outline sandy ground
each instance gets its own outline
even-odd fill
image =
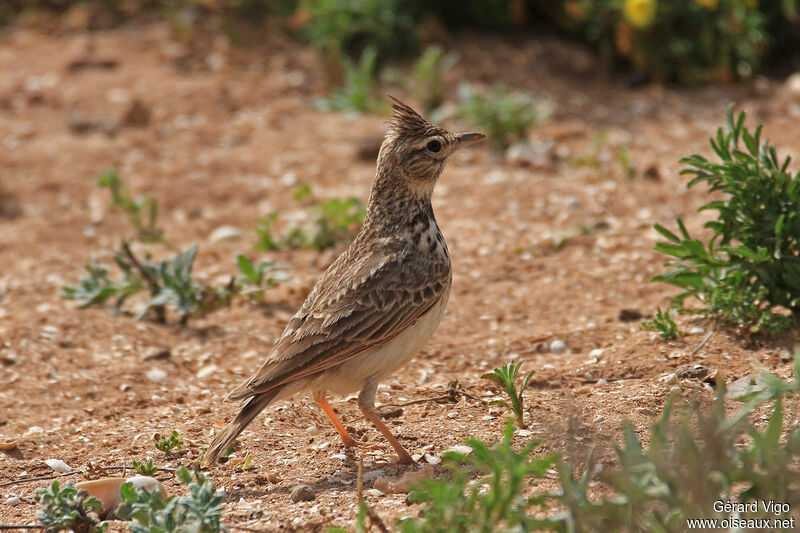
[[[341,250],[254,252],[256,219],[275,209],[299,220],[308,212],[291,198],[298,183],[310,183],[317,197],[355,196],[366,201],[375,163],[358,157],[359,145],[383,134],[386,117],[316,112],[309,103],[324,92],[315,52],[278,36],[256,49],[215,51],[198,67],[186,68],[186,51],[169,38],[169,28],[157,24],[86,35],[50,36],[22,29],[0,37],[0,354],[0,441],[19,439],[19,447],[0,456],[0,483],[52,473],[43,461],[57,457],[73,467],[126,465],[151,456],[161,467],[194,462],[214,427],[236,411],[222,397],[256,368],[318,276]],[[793,335],[767,342],[718,331],[703,348],[693,353],[710,324],[680,317],[681,329],[695,332],[668,344],[651,332],[640,331],[641,320],[621,321],[623,308],[649,316],[677,291],[649,280],[662,269],[653,222],[671,227],[678,216],[697,234],[708,215],[695,211],[708,198],[702,189],[687,191],[678,158],[693,152],[709,153],[707,138],[721,122],[731,100],[765,123],[765,132],[783,154],[796,155],[799,102],[779,79],[723,89],[628,88],[603,71],[586,51],[547,37],[499,40],[465,34],[449,43],[462,57],[447,80],[489,84],[499,81],[533,91],[552,104],[552,121],[530,134],[532,144],[553,143],[528,167],[502,161],[483,146],[454,156],[438,187],[433,204],[451,252],[455,278],[446,316],[420,355],[378,389],[380,409],[390,413],[389,425],[412,454],[434,454],[474,436],[492,441],[500,438],[505,414],[485,404],[498,394],[480,374],[513,359],[536,372],[526,396],[529,431],[516,441],[541,440],[541,453],[565,449],[570,431],[581,444],[597,446],[602,464],[613,465],[613,447],[627,418],[642,435],[672,389],[708,400],[713,389],[698,380],[668,378],[676,370],[703,365],[730,381],[751,373],[754,361],[788,376]],[[370,487],[377,476],[398,474],[389,448],[345,454],[335,431],[309,398],[298,397],[270,406],[241,437],[237,456],[253,453],[252,469],[242,472],[230,464],[216,465],[208,473],[228,493],[227,527],[311,532],[354,521],[356,462],[363,457]],[[62,286],[75,283],[92,254],[108,262],[113,248],[133,232],[121,212],[109,210],[108,192],[94,187],[94,176],[113,167],[135,193],[149,193],[160,202],[162,227],[178,246],[201,245],[196,267],[199,278],[220,284],[234,273],[237,252],[290,265],[288,281],[268,292],[265,306],[244,300],[183,327],[132,319],[142,300],[134,300],[119,313],[100,308],[82,310],[60,296]],[[48,481],[0,486],[0,524],[26,524],[35,521],[34,490]],[[353,397],[332,402],[347,426],[363,439],[382,443],[380,433],[361,417]],[[387,523],[419,512],[399,494],[367,497]],[[154,435],[178,430],[188,446],[173,458],[153,448]],[[314,501],[293,503],[288,494],[297,483],[308,483],[316,493]],[[211,243],[212,230],[225,225],[242,230],[238,238]],[[636,170],[629,176],[616,154],[626,149]],[[595,154],[597,162],[576,167],[570,160]],[[165,372],[162,383],[147,378],[153,368]],[[567,350],[552,354],[550,343],[561,340]],[[4,503],[12,494],[22,498],[17,506]],[[137,104],[149,117],[130,115]],[[167,358],[147,358],[166,347]],[[446,394],[454,385],[468,394]],[[167,250],[149,247],[160,258]]]

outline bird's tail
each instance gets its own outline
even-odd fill
[[[213,464],[247,426],[277,395],[282,388],[279,387],[273,390],[255,395],[246,400],[233,420],[226,425],[224,429],[215,435],[204,455],[201,462],[201,467],[206,468]]]

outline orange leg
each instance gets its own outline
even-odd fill
[[[383,422],[378,414],[373,407],[369,406],[361,405],[361,409],[363,413],[380,431],[386,438],[394,448],[399,457],[398,464],[415,464],[415,462],[411,456],[394,436],[389,429]]]
[[[314,392],[313,397],[314,401],[318,404],[333,424],[342,439],[345,447],[362,446],[371,449],[377,448],[377,446],[359,441],[356,440],[351,437],[327,401],[325,397],[324,393]]]

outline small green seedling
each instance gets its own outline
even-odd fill
[[[641,329],[647,331],[658,331],[664,341],[674,340],[683,334],[679,329],[670,315],[669,309],[663,312],[658,307],[654,318],[645,322],[641,325]]]
[[[133,199],[128,189],[120,179],[116,171],[105,171],[96,180],[97,185],[102,188],[109,188],[112,196],[111,208],[120,208],[127,215],[129,220],[137,231],[139,240],[148,243],[158,242],[168,244],[163,231],[157,227],[158,209],[158,202],[146,194]]]
[[[180,438],[177,430],[173,430],[169,436],[157,436],[157,440],[154,447],[168,455],[172,453],[173,450],[182,448],[184,443]]]
[[[135,489],[128,483],[122,485],[121,490],[122,502],[116,512],[118,516],[131,521],[129,528],[132,533],[215,533],[226,530],[221,524],[225,494],[217,492],[212,482],[200,472],[190,472],[184,467],[179,467],[176,474],[181,483],[188,486],[189,494],[182,496],[172,496],[164,499],[158,491],[149,492],[142,489]]]
[[[524,416],[523,393],[534,373],[533,369],[525,376],[519,389],[516,388],[516,382],[522,362],[515,364],[509,363],[499,368],[495,368],[492,372],[483,375],[482,378],[492,380],[508,395],[510,402],[502,400],[495,400],[490,403],[504,406],[514,413],[515,420],[519,428],[525,428]]]
[[[352,197],[346,199],[332,198],[324,201],[315,199],[309,185],[301,185],[295,192],[295,200],[299,202],[312,200],[308,208],[313,220],[308,224],[291,226],[285,229],[282,235],[276,234],[273,227],[280,215],[276,210],[258,220],[256,231],[258,238],[257,250],[278,250],[284,248],[314,248],[321,250],[351,242],[360,229],[366,217],[366,208],[359,199]]]
[[[264,303],[264,293],[267,289],[275,287],[282,281],[288,278],[284,272],[274,272],[286,268],[282,265],[271,262],[262,262],[255,266],[244,254],[239,254],[236,259],[237,267],[242,274],[237,281],[237,290],[238,294],[247,295],[257,302]]]
[[[151,459],[148,459],[147,463],[143,463],[133,460],[133,466],[135,470],[139,475],[146,476],[152,476],[156,474],[158,470],[158,467],[154,465]]]
[[[49,488],[36,490],[41,508],[37,514],[38,519],[48,533],[53,533],[63,531],[73,531],[77,533],[104,533],[108,527],[108,523],[100,521],[99,517],[103,512],[103,505],[97,498],[89,497],[86,491],[76,489],[70,481],[62,490],[57,480],[53,482]]]

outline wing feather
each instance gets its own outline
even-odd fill
[[[339,365],[368,349],[388,342],[413,324],[436,304],[443,295],[450,279],[449,262],[432,260],[428,257],[401,249],[393,253],[374,254],[353,262],[346,251],[323,275],[298,312],[287,325],[286,329],[265,362],[253,376],[228,395],[232,399],[239,399],[262,393]]]

